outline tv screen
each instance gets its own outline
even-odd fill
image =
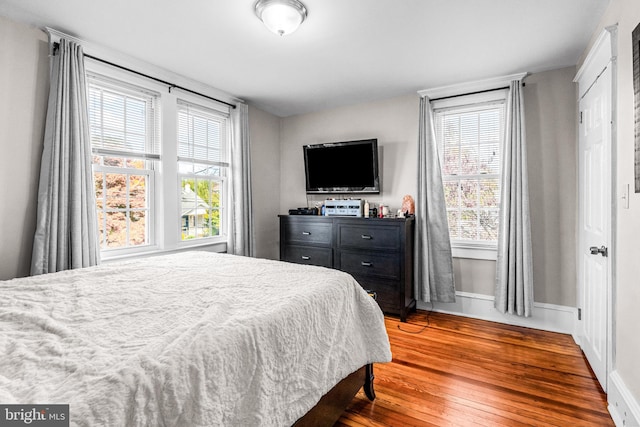
[[[337,142],[304,146],[305,173],[306,179],[306,192],[310,194],[327,193],[380,193],[377,139],[368,139],[355,141]]]

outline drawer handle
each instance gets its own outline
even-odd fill
[[[361,235],[361,238],[367,240],[371,240],[372,238],[372,236],[368,235]]]
[[[363,261],[362,260],[361,265],[367,267],[371,267],[372,265],[372,263],[371,262],[367,262]]]
[[[301,256],[301,259],[305,260],[309,260],[311,259],[310,256],[303,256],[305,255]]]
[[[308,235],[306,236],[311,235],[311,232],[305,231],[304,231],[301,233],[304,235]]]

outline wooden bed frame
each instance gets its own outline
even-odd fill
[[[342,380],[321,398],[319,402],[294,424],[295,427],[329,427],[335,424],[361,387],[371,402],[375,399],[375,393],[373,383],[374,378],[373,369],[373,364],[367,364],[351,374]]]

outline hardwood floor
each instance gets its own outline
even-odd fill
[[[417,312],[411,314],[406,324],[393,317],[386,317],[385,321],[390,340],[393,357],[392,363],[374,365],[376,400],[372,403],[360,391],[336,426],[549,426],[614,426],[607,410],[606,398],[582,354],[571,336],[438,313]]]

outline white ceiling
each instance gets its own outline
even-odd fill
[[[253,13],[254,0],[0,0],[0,15],[41,27],[47,26],[88,41],[119,51],[230,93],[278,116],[285,116],[412,93],[419,90],[522,72],[536,72],[576,65],[610,0],[302,0],[310,14],[296,33],[282,37],[269,32]]]

